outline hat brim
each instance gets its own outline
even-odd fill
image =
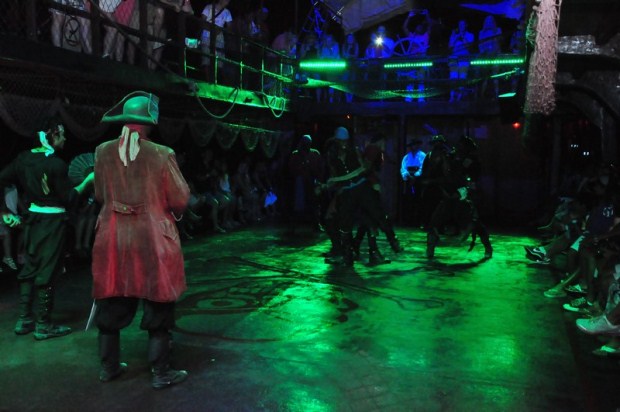
[[[154,125],[158,124],[159,112],[159,98],[154,94],[142,91],[137,91],[127,94],[123,99],[104,114],[101,121],[103,123],[129,123]],[[146,115],[139,115],[132,113],[124,113],[124,106],[126,102],[135,97],[144,97],[148,99],[148,103],[146,111]]]

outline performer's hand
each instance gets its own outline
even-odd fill
[[[86,185],[90,185],[94,183],[94,179],[95,175],[94,171],[92,172],[90,172],[88,176],[85,178],[84,182]]]
[[[319,184],[314,188],[314,192],[317,196],[319,195],[325,190],[326,186],[325,184]]]
[[[21,222],[21,220],[19,216],[9,213],[3,215],[3,221],[6,225],[10,227],[14,227],[18,226]]]

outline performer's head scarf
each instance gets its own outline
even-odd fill
[[[130,162],[135,160],[140,150],[139,141],[146,129],[141,125],[154,125],[158,124],[159,110],[158,104],[159,98],[153,94],[141,91],[137,91],[129,94],[107,112],[103,115],[102,122],[119,123],[124,123],[119,143],[119,156],[125,167]]]

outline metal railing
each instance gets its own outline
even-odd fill
[[[462,62],[446,56],[431,56],[415,57],[399,56],[386,59],[366,59],[340,60],[346,64],[344,69],[323,71],[320,65],[326,61],[317,60],[317,66],[309,68],[293,56],[276,51],[253,39],[228,30],[223,30],[225,41],[221,50],[214,40],[208,45],[201,45],[202,31],[220,30],[196,15],[200,11],[184,12],[181,0],[3,0],[0,4],[0,34],[9,34],[83,53],[137,65],[145,69],[166,71],[188,79],[200,80],[287,98],[301,88],[331,88],[362,99],[379,99],[402,98],[408,99],[445,98],[457,94],[469,94],[469,99],[478,99],[478,93],[489,85],[514,92],[518,78],[523,74],[522,56],[510,55],[494,56],[509,62],[491,65],[488,56],[471,55],[460,60],[471,62],[466,78],[455,78],[450,74],[451,67]]]
[[[0,33],[27,38],[32,41],[49,44],[76,52],[94,55],[140,66],[146,69],[172,72],[182,77],[266,92],[286,90],[281,84],[291,82],[294,57],[271,49],[265,45],[230,31],[225,31],[226,43],[224,50],[216,50],[214,44],[201,48],[201,31],[214,28],[209,22],[171,6],[175,0],[160,1],[156,0],[3,0],[0,4]]]

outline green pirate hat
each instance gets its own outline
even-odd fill
[[[126,95],[123,99],[104,114],[101,121],[105,123],[120,123],[149,124],[154,125],[158,124],[159,110],[159,99],[156,95],[142,91],[136,91]]]

